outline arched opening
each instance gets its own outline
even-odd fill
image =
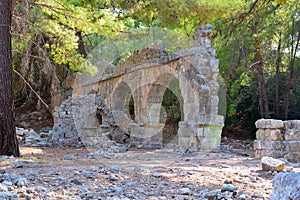
[[[162,101],[160,120],[161,123],[165,123],[162,134],[162,143],[165,144],[175,143],[176,145],[178,142],[178,123],[183,120],[183,98],[182,98],[178,79],[174,78],[165,90]]]
[[[135,111],[134,98],[132,94],[131,90],[128,84],[124,82],[120,82],[122,83],[119,83],[112,96],[112,111],[114,118],[119,125],[127,126],[130,120],[134,120],[135,118]]]
[[[129,101],[128,108],[129,106],[129,115],[132,120],[135,121],[135,107],[133,95],[131,95]]]
[[[171,74],[164,74],[159,76],[157,80],[153,83],[149,92],[147,103],[147,116],[148,120],[147,123],[152,125],[157,124],[161,129],[157,131],[157,137],[161,137],[162,144],[178,143],[178,122],[184,120],[183,103],[183,97],[182,97],[178,79]]]

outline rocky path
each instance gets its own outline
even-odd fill
[[[272,179],[275,173],[261,170],[260,161],[252,157],[253,152],[225,151],[201,153],[175,153],[172,149],[148,150],[133,149],[125,153],[101,155],[96,153],[91,153],[84,149],[65,149],[22,147],[21,151],[23,156],[19,158],[0,156],[0,199],[18,199],[90,199],[212,199],[268,199],[272,191]],[[292,167],[288,170],[300,171],[300,168]]]

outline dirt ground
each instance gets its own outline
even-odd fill
[[[20,199],[215,199],[244,199],[237,197],[244,195],[245,199],[268,199],[272,191],[272,178],[277,173],[261,171],[260,160],[254,157],[253,150],[233,148],[213,152],[183,153],[176,153],[171,149],[148,150],[144,149],[131,149],[124,153],[98,156],[94,156],[86,149],[46,148],[21,147],[22,158],[10,158],[6,160],[0,160],[0,172],[12,174],[26,178],[30,183],[24,188],[10,188],[17,193]],[[224,183],[230,183],[238,188],[233,197],[217,198],[215,194],[219,192]],[[299,165],[288,165],[288,170],[300,171]],[[179,191],[185,188],[190,189],[185,195]],[[16,168],[16,164],[21,162],[22,167]],[[210,198],[209,193],[215,193]]]

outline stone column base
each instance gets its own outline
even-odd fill
[[[142,124],[134,124],[131,126],[131,130],[130,141],[132,145],[142,148],[161,148],[162,146],[162,132],[165,124],[159,123],[151,123],[146,125]]]
[[[223,126],[224,125],[218,124],[203,124],[200,122],[194,122],[180,121],[179,124],[178,137],[179,145],[185,147],[185,148],[203,150],[211,150],[220,148],[221,134]]]

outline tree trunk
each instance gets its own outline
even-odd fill
[[[82,33],[81,31],[77,31],[76,33],[76,37],[77,36],[79,40],[78,41],[78,50],[81,55],[85,58],[87,57],[87,53],[85,49],[84,41],[83,40]]]
[[[11,30],[12,0],[2,0],[0,3],[0,103],[0,155],[9,155],[20,156],[18,144],[16,136],[15,121],[14,111],[13,94],[13,88],[12,65],[11,38]]]
[[[276,81],[275,90],[275,115],[277,119],[279,116],[279,76],[281,60],[281,33],[279,33],[279,38],[277,50],[276,68],[276,78],[275,83]]]
[[[256,46],[255,55],[256,59],[258,63],[258,78],[259,84],[260,98],[260,102],[262,102],[263,111],[262,109],[261,112],[262,117],[266,118],[270,118],[269,111],[269,105],[266,88],[265,83],[264,73],[263,68],[263,60],[260,51],[260,40],[256,38],[255,39],[255,48]],[[253,25],[253,32],[254,34],[258,34],[257,29],[255,25]]]
[[[292,37],[291,49],[292,49],[290,54],[289,69],[289,77],[288,84],[286,92],[285,109],[285,119],[288,119],[289,104],[290,98],[291,86],[293,75],[294,68],[294,64],[296,56],[297,51],[299,46],[300,38],[300,30],[299,30],[297,35],[297,39],[295,47],[294,46],[294,38]],[[293,33],[292,34],[293,36]]]

